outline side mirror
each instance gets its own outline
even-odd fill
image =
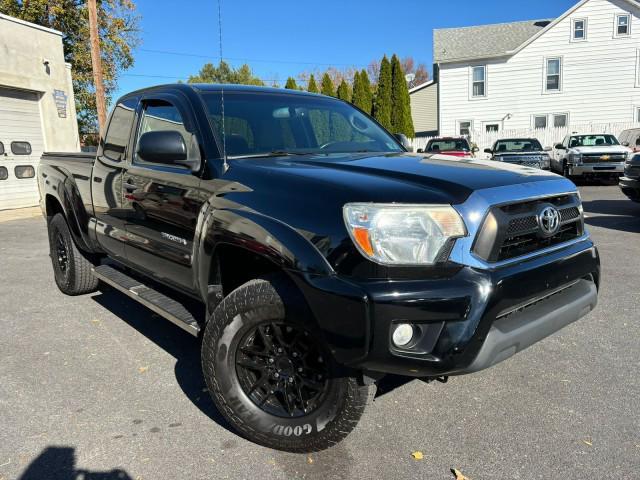
[[[417,148],[417,153],[424,153],[424,149],[420,148],[418,150]]]
[[[558,150],[564,150],[566,149],[564,145],[561,143],[557,143],[559,144],[556,144],[554,148]]]
[[[484,151],[484,153],[493,154],[493,153],[492,149],[488,148],[485,148]]]
[[[546,146],[548,147],[544,147],[543,151],[549,152],[547,151],[552,151],[552,147]]]
[[[400,133],[397,133],[393,135],[399,143],[404,147],[406,151],[411,152],[413,151],[413,148],[410,143],[408,139],[404,134]]]
[[[169,165],[175,165],[186,166],[193,170],[199,168],[199,162],[196,160],[188,160],[187,149],[183,136],[180,132],[173,130],[163,130],[144,133],[140,138],[138,144],[137,153],[138,157],[147,162]]]
[[[473,146],[471,150],[473,154],[474,153],[475,153],[479,151],[479,147],[475,146]]]
[[[629,142],[622,142],[622,144],[623,146],[627,147],[629,146]]]

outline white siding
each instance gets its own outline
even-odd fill
[[[472,120],[475,131],[483,127],[485,123],[499,121],[502,129],[516,129],[532,127],[533,115],[543,114],[569,113],[569,124],[631,122],[635,120],[635,106],[640,107],[640,86],[636,75],[640,37],[639,9],[622,0],[589,0],[517,53],[511,57],[477,62],[440,65],[440,133],[444,135],[457,134],[457,120]],[[544,91],[544,65],[546,57],[562,57],[562,92],[552,93]],[[470,94],[470,66],[487,64],[487,94],[485,98],[473,99]],[[618,13],[631,13],[631,36],[623,38],[614,37],[614,18]],[[587,19],[587,40],[579,42],[570,41],[573,18]]]
[[[433,83],[410,93],[411,110],[415,133],[426,132],[433,132],[438,130],[437,90],[438,88],[438,83]]]

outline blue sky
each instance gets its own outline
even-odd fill
[[[417,62],[425,62],[431,70],[432,56],[432,29],[534,19],[555,18],[572,6],[577,0],[328,0],[310,2],[299,0],[222,0],[223,55],[234,65],[242,64],[245,58],[257,76],[266,80],[278,80],[282,86],[289,75],[294,76],[303,71],[324,70],[328,65],[364,67],[384,54],[398,53],[402,57],[412,55]],[[135,66],[122,74],[116,96],[138,88],[185,79],[208,61],[215,63],[219,61],[217,0],[137,0],[142,43],[135,53]],[[151,51],[189,53],[195,56],[175,55]]]

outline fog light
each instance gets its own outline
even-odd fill
[[[392,337],[393,343],[397,346],[405,346],[410,342],[413,337],[414,331],[412,325],[408,324],[398,324],[393,332]]]

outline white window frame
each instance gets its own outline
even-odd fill
[[[634,123],[640,123],[640,107],[639,105],[635,105],[633,109],[633,117],[632,119]]]
[[[464,134],[460,133],[462,123],[469,123],[469,136],[473,130],[473,120],[466,120],[462,119],[464,120],[458,120],[456,123],[456,130],[458,135],[462,135]]]
[[[588,18],[573,18],[571,22],[571,31],[570,36],[571,42],[583,42],[587,40]],[[583,22],[583,38],[576,38],[575,34],[576,30],[575,26],[577,22]]]
[[[488,88],[488,69],[486,63],[481,65],[471,65],[469,68],[469,96],[470,100],[481,100],[487,98]],[[482,68],[484,73],[484,81],[483,79],[484,87],[484,95],[474,95],[474,80],[473,73],[476,68]]]
[[[552,122],[549,122],[553,125],[549,125],[555,128],[568,128],[569,126],[569,113],[567,112],[557,112],[550,114],[550,115]],[[563,127],[556,127],[555,122],[555,117],[557,116],[564,116],[565,118],[565,126]]]
[[[614,38],[626,38],[631,36],[632,19],[632,15],[629,13],[614,14]],[[619,23],[619,19],[623,17],[627,17],[627,34],[620,34],[618,31]]]
[[[497,132],[503,131],[502,130],[502,121],[500,120],[496,120],[494,121],[486,121],[482,122],[482,126],[484,134],[485,133],[494,133],[487,130],[487,126],[492,125],[497,125],[498,127]]]
[[[555,94],[562,93],[563,89],[563,56],[551,56],[549,57],[544,57],[543,74],[543,93],[548,94]],[[551,60],[559,60],[558,83],[558,89],[554,89],[550,90],[547,88],[548,84],[548,65]]]
[[[635,76],[635,86],[636,88],[640,87],[640,48],[636,48],[636,55]]]
[[[549,122],[548,115],[546,114],[534,114],[531,119],[532,127],[533,130],[536,130],[541,129],[539,130],[545,129],[549,127]],[[538,118],[544,118],[545,120],[545,127],[541,128],[542,127],[536,127],[536,119]]]

